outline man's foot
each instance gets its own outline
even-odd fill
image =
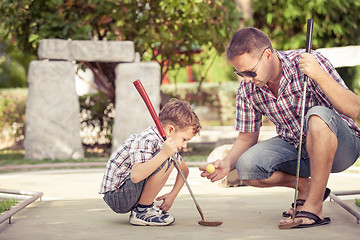
[[[134,225],[143,226],[164,226],[172,224],[175,220],[168,212],[164,212],[158,209],[152,204],[150,207],[140,212],[137,208],[133,209],[129,218],[129,222]]]
[[[305,228],[329,224],[331,221],[329,217],[323,217],[322,219],[317,215],[311,212],[307,211],[297,211],[295,215],[295,222],[294,220],[289,218],[279,224],[279,228],[281,229],[298,228]]]
[[[289,217],[293,215],[294,203],[292,203],[291,206],[292,206],[287,212],[283,212],[282,215],[284,217]],[[302,199],[297,199],[296,201],[296,205],[297,211],[301,209],[301,208],[304,204],[306,200]]]
[[[296,201],[297,211],[299,211],[301,210],[303,205],[304,205],[306,200],[304,199],[297,199]],[[293,213],[294,203],[291,204],[292,208],[290,208],[287,212],[283,212],[282,215],[284,217],[289,217],[293,215]],[[327,187],[324,194],[323,201],[325,201],[327,199],[331,192],[332,191],[328,188]]]

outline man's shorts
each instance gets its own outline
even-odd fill
[[[111,191],[105,193],[103,199],[112,210],[117,213],[126,213],[130,211],[135,208],[141,196],[144,187],[148,178],[145,179],[137,183],[133,183],[130,178],[130,174],[129,174],[123,184],[117,190]],[[166,172],[172,164],[172,161],[166,160],[148,177],[150,177],[158,173],[167,163],[167,167]]]
[[[278,136],[258,143],[246,151],[238,160],[236,166],[240,179],[246,180],[257,179],[265,179],[270,177],[275,171],[282,171],[296,176],[298,152],[299,150]],[[325,107],[317,106],[309,110],[305,118],[305,122],[307,123],[310,116],[315,115],[319,116],[329,127],[334,133],[338,140],[338,146],[335,155],[332,167],[331,172],[340,172],[345,170],[355,163],[359,156],[360,148],[360,138],[356,137],[345,121],[333,111]],[[304,144],[302,147],[300,166],[300,177],[310,177],[310,161]]]

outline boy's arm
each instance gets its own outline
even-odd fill
[[[176,197],[180,191],[184,184],[184,181],[178,169],[178,172],[173,189],[168,193],[164,195],[157,198],[156,200],[159,201],[164,200],[162,204],[159,206],[161,210],[166,211],[168,211],[171,207]],[[189,171],[189,170],[185,162],[183,160],[179,165],[186,179],[188,177]]]
[[[168,137],[170,138],[167,138],[158,154],[155,155],[151,160],[141,163],[135,163],[132,168],[131,173],[131,181],[135,183],[137,183],[143,180],[149,176],[168,158],[174,154],[177,150],[176,145],[172,138]]]

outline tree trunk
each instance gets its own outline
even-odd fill
[[[243,14],[241,18],[239,19],[240,21],[240,28],[245,26],[246,24],[246,22],[253,20],[252,2],[251,0],[235,0],[236,5],[238,10]]]

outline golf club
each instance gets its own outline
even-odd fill
[[[297,203],[296,205],[298,190],[299,175],[300,169],[300,162],[301,156],[302,142],[303,136],[304,122],[305,114],[306,94],[308,77],[305,73],[304,76],[303,80],[304,82],[302,100],[301,122],[300,132],[301,130],[300,136],[298,152],[297,164],[296,181],[295,191],[294,198],[293,212],[292,217],[292,221],[287,223],[280,224],[278,225],[279,229],[287,229],[295,227],[303,223],[304,222],[300,219],[297,220],[295,219]],[[307,29],[306,48],[306,52],[309,53],[311,52],[311,45],[312,41],[313,29],[314,20],[312,19],[308,19],[307,22]]]
[[[166,139],[165,133],[164,131],[158,117],[148,96],[140,80],[137,80],[133,82],[133,83],[135,87],[144,101],[151,115],[160,134],[165,141]],[[181,175],[185,183],[193,200],[200,215],[202,220],[198,221],[198,224],[204,226],[218,226],[222,224],[224,222],[220,221],[208,221],[206,220],[200,207],[196,200],[194,195],[180,167],[178,162],[176,160],[172,159],[173,163],[174,162],[177,169]]]

